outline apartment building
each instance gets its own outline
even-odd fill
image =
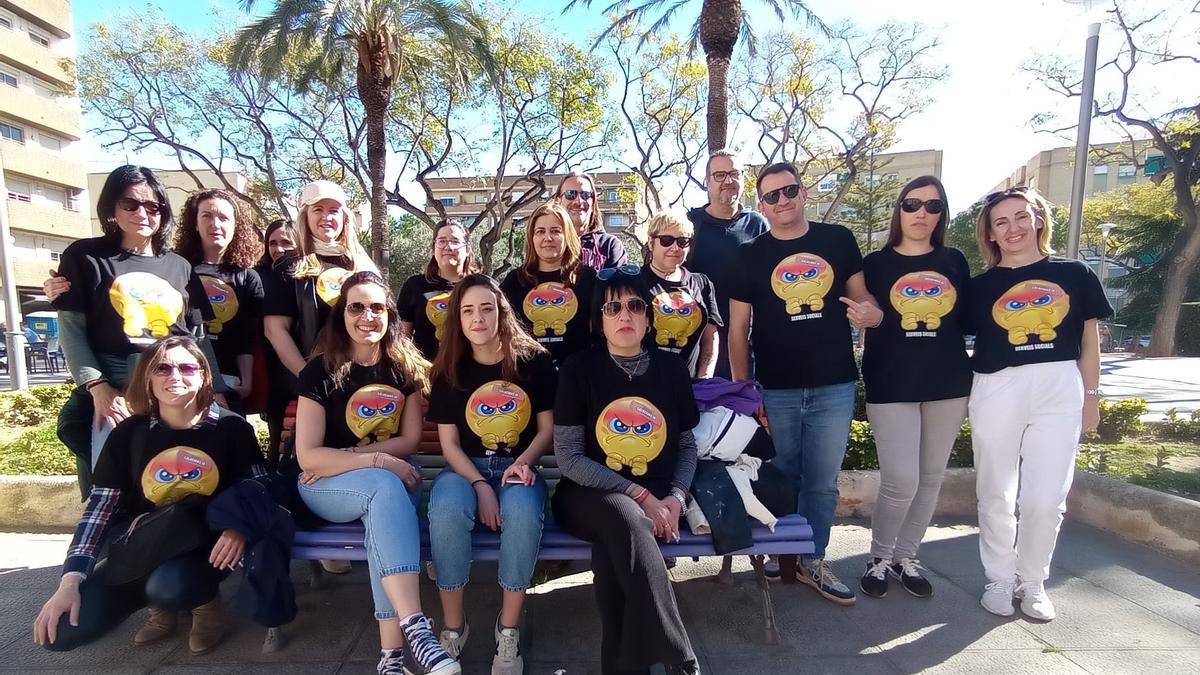
[[[223,189],[225,185],[215,171],[207,170],[192,170],[195,177],[180,169],[153,169],[154,173],[163,185],[174,213],[178,216],[186,199],[193,193],[203,189]],[[87,185],[89,193],[94,196],[99,194],[109,172],[95,172],[87,174]],[[244,192],[249,181],[245,175],[239,172],[224,172],[223,177],[238,190]],[[89,207],[93,237],[102,233],[100,222],[93,209]],[[200,181],[202,187],[197,187],[196,179]]]
[[[92,235],[88,217],[87,187],[80,149],[81,113],[70,72],[75,53],[74,29],[68,0],[0,0],[0,166],[6,199],[1,207],[6,208],[13,239],[10,248],[18,290],[39,290],[49,268],[53,267],[69,242]]]
[[[1165,169],[1163,157],[1150,140],[1136,140],[1132,142],[1098,144],[1091,146],[1088,169],[1085,174],[1085,197],[1138,182],[1146,182]],[[989,193],[1020,185],[1034,187],[1054,205],[1066,205],[1070,203],[1074,169],[1075,146],[1067,146],[1039,152],[994,187]]]
[[[920,150],[878,154],[857,160],[857,181],[896,181],[900,187],[914,178],[924,175],[931,175],[941,178],[944,153],[940,150]],[[835,169],[828,163],[814,161],[807,166],[801,182],[808,187],[809,197],[805,215],[811,220],[822,220],[842,184],[849,178],[844,168]],[[841,222],[835,213],[829,217],[830,222]]]

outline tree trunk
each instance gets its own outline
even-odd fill
[[[739,36],[742,18],[741,0],[703,0],[699,25],[699,42],[706,56],[708,75],[707,139],[709,153],[726,147],[728,127],[728,74],[731,58]]]
[[[367,148],[368,177],[370,182],[371,244],[371,255],[385,281],[390,282],[390,236],[388,224],[385,175],[386,161],[386,117],[390,96],[390,80],[384,73],[381,59],[367,58],[381,62],[369,72],[362,66],[362,58],[357,69],[357,89],[364,107],[367,126],[366,140]]]
[[[728,116],[728,72],[731,60],[727,57],[711,55],[707,57],[708,75],[707,141],[710,153],[726,147]]]
[[[1180,212],[1184,214],[1184,226],[1171,253],[1171,259],[1168,264],[1161,302],[1155,318],[1149,350],[1149,356],[1175,356],[1178,321],[1189,283],[1200,259],[1200,225],[1197,221],[1197,208],[1190,194],[1188,185],[1184,182],[1183,195],[1176,189]]]

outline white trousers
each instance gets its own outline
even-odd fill
[[[988,581],[1006,581],[1018,576],[1021,582],[1044,581],[1048,577],[1049,567],[1073,477],[1076,450],[1082,427],[1083,381],[1074,360],[1012,367],[990,374],[975,374],[969,402],[969,414],[977,479],[980,555]]]

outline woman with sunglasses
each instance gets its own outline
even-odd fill
[[[648,224],[648,241],[642,274],[652,296],[653,326],[649,342],[654,348],[682,356],[690,375],[697,378],[711,378],[716,367],[718,329],[722,324],[713,284],[706,275],[690,272],[683,267],[693,244],[694,225],[685,217],[671,212],[662,212],[652,217]]]
[[[435,231],[431,256],[423,273],[411,276],[402,286],[398,298],[400,324],[403,334],[412,340],[427,360],[433,361],[437,354],[439,342],[443,334],[450,293],[457,282],[467,275],[479,272],[479,266],[472,249],[468,229],[456,219],[441,222]]]
[[[221,376],[230,390],[222,403],[239,414],[245,414],[245,403],[253,386],[253,360],[260,326],[263,291],[261,279],[253,267],[261,254],[262,246],[257,231],[239,201],[231,194],[223,190],[212,189],[193,194],[184,203],[175,251],[191,263],[204,286],[216,317],[205,326],[217,358]]]
[[[375,272],[362,271],[348,277],[319,340],[315,356],[301,372],[296,427],[296,458],[300,471],[297,489],[304,504],[319,518],[338,523],[363,521],[372,593],[381,642],[380,673],[460,673],[459,664],[440,647],[427,617],[421,612],[419,592],[420,540],[416,510],[420,489],[419,471],[405,459],[416,451],[421,431],[421,396],[428,387],[428,363],[399,329],[398,313],[383,279]]]
[[[286,408],[289,403],[295,399],[294,375],[284,366],[268,340],[259,340],[257,349],[261,351],[261,357],[256,353],[256,363],[261,358],[266,364],[260,372],[265,372],[267,390],[265,409],[262,415],[268,426],[269,434],[269,453],[272,459],[271,465],[273,469],[278,457]],[[269,224],[263,234],[263,253],[255,268],[261,280],[273,277],[275,264],[285,265],[296,249],[299,236],[291,221],[284,219],[276,219]]]
[[[859,585],[865,595],[882,599],[887,593],[889,576],[898,580],[906,591],[919,598],[932,596],[932,585],[919,572],[917,552],[936,505],[947,461],[966,414],[967,398],[971,384],[971,370],[963,336],[963,316],[970,272],[963,253],[944,244],[949,215],[945,191],[939,179],[922,175],[904,186],[893,210],[886,247],[865,257],[862,268],[867,289],[880,303],[884,318],[878,326],[867,330],[862,370],[866,393],[866,407],[879,455],[880,486],[872,521],[871,557]]]
[[[461,280],[451,295],[444,336],[433,368],[428,420],[437,423],[442,452],[448,465],[433,483],[429,505],[430,540],[443,612],[442,646],[454,657],[461,653],[469,634],[463,604],[471,563],[471,534],[477,523],[500,533],[499,582],[504,596],[494,628],[496,643],[491,672],[496,675],[518,675],[523,672],[519,630],[520,617],[539,551],[547,487],[533,467],[552,446],[554,394],[557,374],[549,354],[525,333],[494,279],[476,273]]]
[[[203,506],[211,497],[241,480],[263,474],[262,457],[254,429],[242,417],[213,405],[212,375],[204,356],[191,336],[171,336],[152,345],[139,358],[126,391],[131,416],[120,422],[109,436],[95,470],[94,482],[83,514],[69,549],[58,589],[45,604],[34,622],[34,642],[52,651],[68,651],[104,635],[137,610],[149,604],[149,618],[133,637],[134,646],[144,646],[163,640],[176,631],[178,611],[192,611],[188,650],[195,655],[215,649],[227,628],[218,593],[220,581],[241,561],[246,540],[237,531],[209,532],[200,512],[189,523],[195,527],[186,535],[178,527],[165,535],[195,536],[195,528],[203,531],[200,545],[147,565],[148,573],[121,567],[122,562],[104,553],[114,539],[128,529],[132,520],[183,501]],[[187,544],[158,541],[159,546],[148,546],[145,555],[153,558],[157,551],[187,549]]]
[[[1076,447],[1081,433],[1094,430],[1098,424],[1100,391],[1099,321],[1113,312],[1095,273],[1082,261],[1051,257],[1052,216],[1049,203],[1034,190],[1020,187],[988,195],[976,224],[977,241],[987,270],[970,280],[969,311],[976,338],[972,364],[975,374],[968,406],[976,470],[981,559],[988,582],[980,602],[987,611],[1004,617],[1014,614],[1013,599],[1019,597],[1021,612],[1034,619],[1052,620],[1056,611],[1044,588],[1075,468]]]
[[[680,519],[696,467],[697,449],[691,430],[699,421],[689,375],[680,359],[643,346],[651,324],[650,297],[637,267],[624,266],[601,271],[597,285],[592,321],[603,342],[570,357],[561,367],[554,413],[555,430],[554,447],[562,478],[551,501],[556,522],[568,533],[592,543],[592,566],[602,625],[601,664],[602,673],[644,672],[657,663],[666,664],[666,673],[697,673],[696,657],[681,620],[665,562],[655,539],[678,539]]]
[[[557,203],[551,202],[537,207],[529,218],[522,265],[508,274],[500,285],[510,304],[518,312],[526,328],[542,346],[548,349],[556,365],[571,354],[587,347],[591,341],[588,325],[592,286],[596,271],[582,263],[579,238],[567,211]]]
[[[98,197],[97,214],[102,224],[103,236],[73,242],[62,254],[58,271],[44,285],[59,316],[61,346],[73,377],[80,385],[60,413],[60,433],[80,458],[81,488],[85,489],[91,469],[96,464],[105,439],[114,426],[131,415],[124,391],[137,356],[154,342],[169,335],[185,335],[199,329],[201,323],[215,319],[206,290],[187,260],[167,249],[174,234],[174,221],[165,189],[150,169],[126,164],[110,173]],[[217,391],[227,391],[223,382],[217,383]]]
[[[580,240],[581,260],[584,265],[597,270],[616,267],[627,262],[627,254],[623,245],[617,236],[607,233],[602,223],[603,218],[597,204],[595,182],[589,174],[572,170],[561,180],[555,192],[555,201],[566,209],[574,225]]]

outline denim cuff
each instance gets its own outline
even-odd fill
[[[457,584],[449,585],[441,583],[440,580],[437,584],[437,588],[441,591],[454,591],[459,590],[465,588],[468,584],[470,580]]]

